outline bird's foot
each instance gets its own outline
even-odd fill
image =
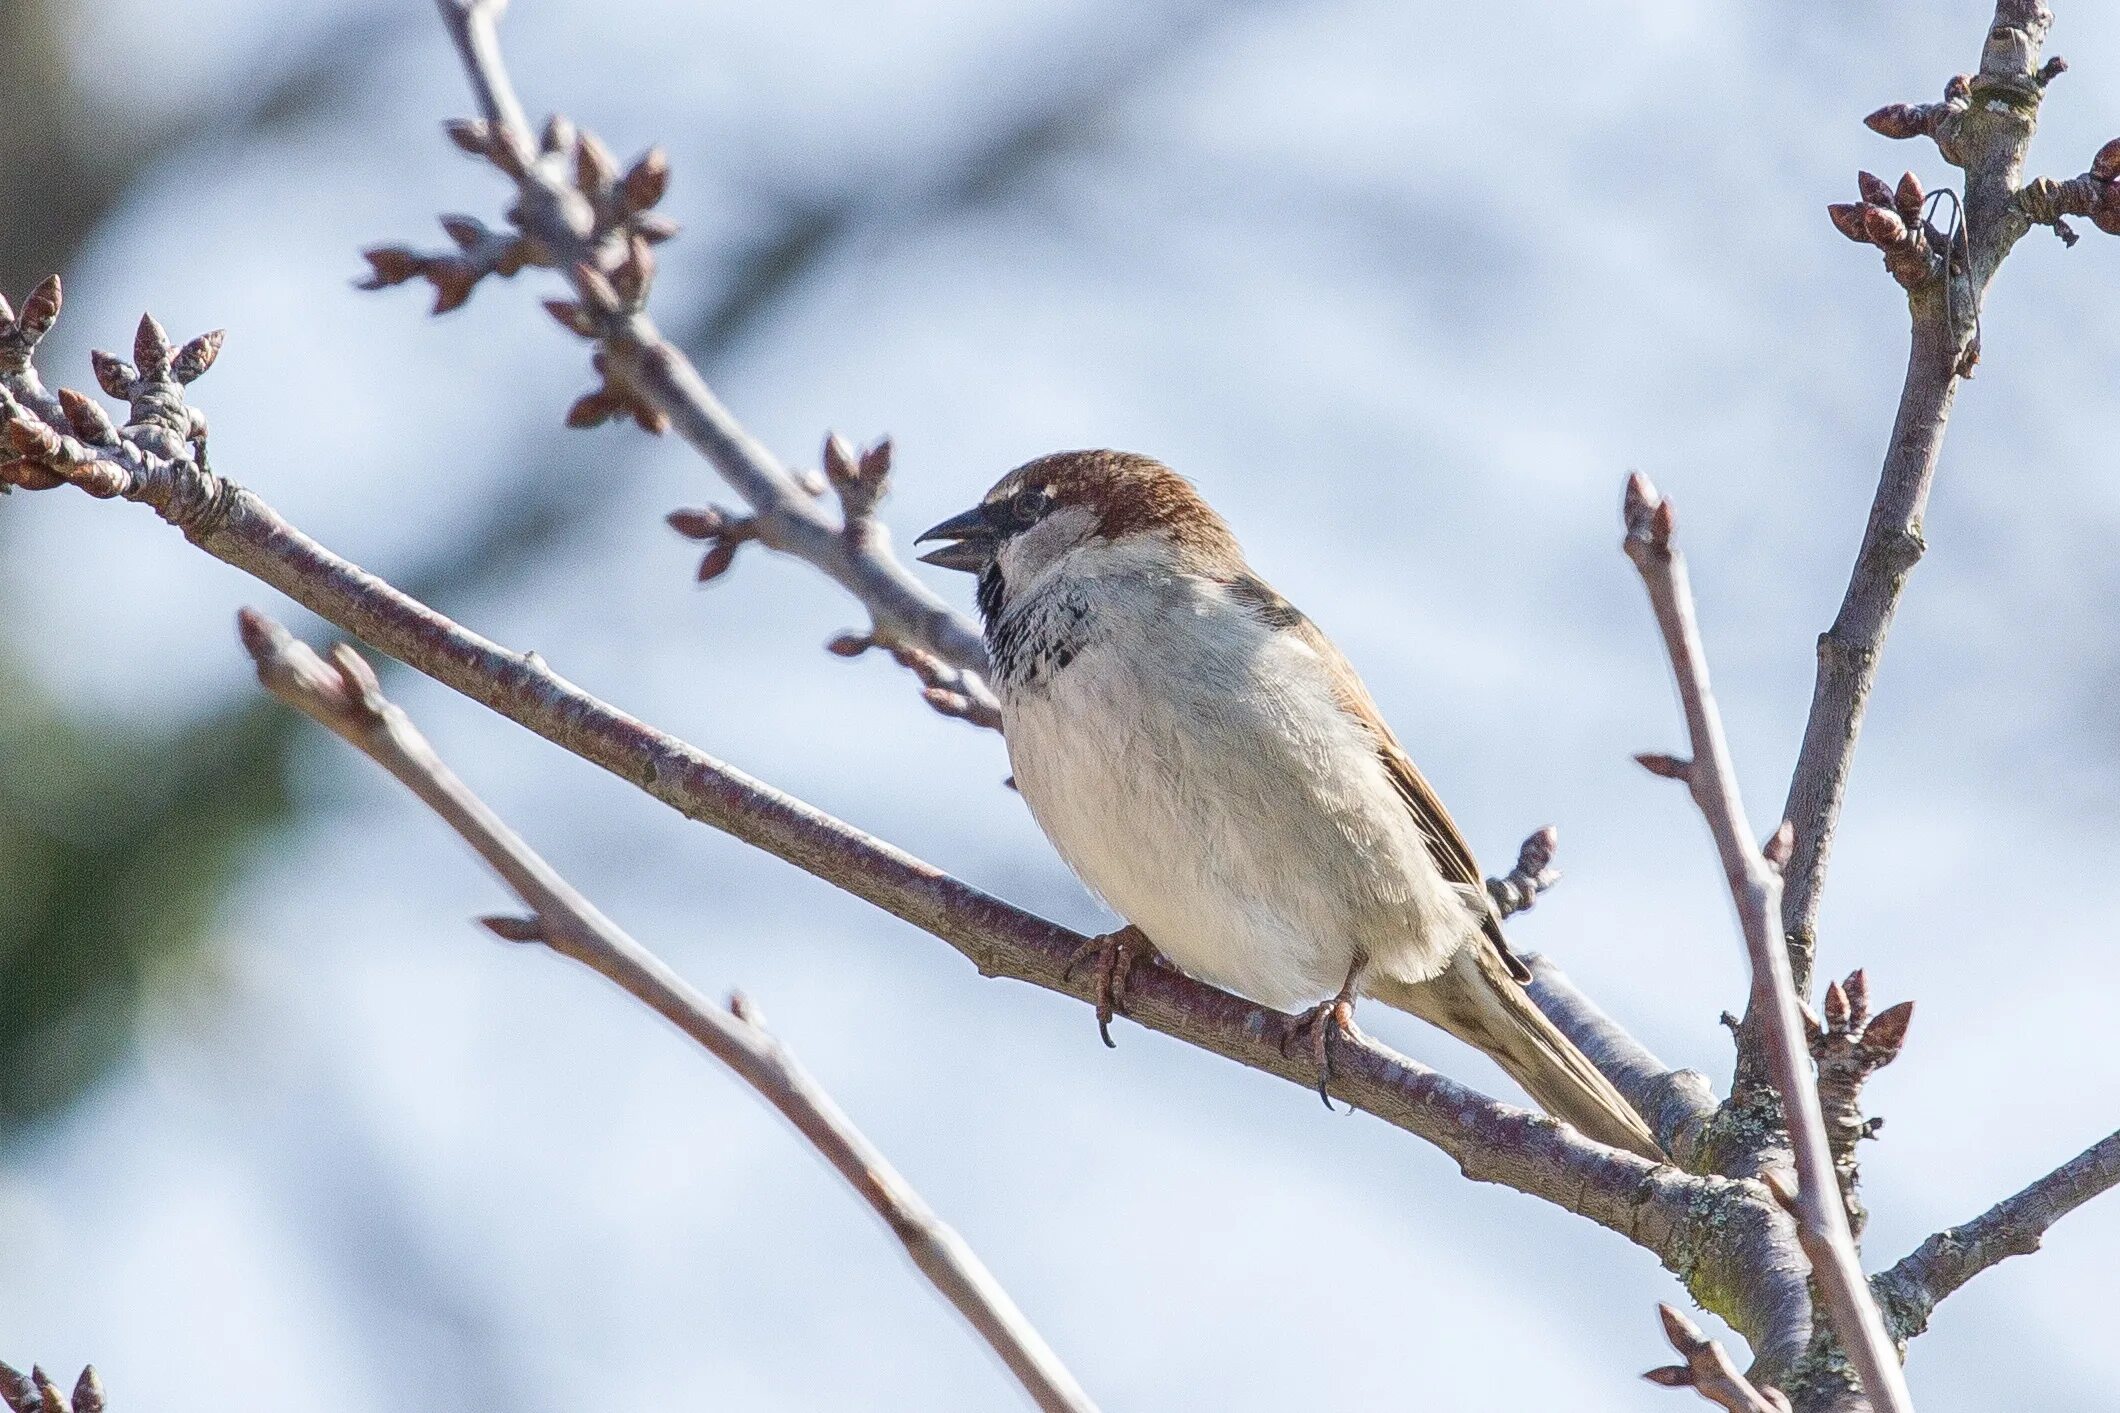
[[[1304,1043],[1317,1070],[1317,1092],[1328,1109],[1332,1108],[1329,1086],[1333,1076],[1332,1048],[1335,1038],[1352,1039],[1360,1034],[1354,1022],[1354,991],[1351,983],[1337,995],[1287,1019],[1280,1044],[1285,1056],[1298,1041]]]
[[[1063,972],[1063,979],[1071,979],[1077,968],[1086,961],[1095,958],[1095,1005],[1100,1036],[1107,1047],[1116,1048],[1110,1034],[1110,1024],[1115,1014],[1124,1012],[1128,984],[1134,965],[1144,961],[1154,965],[1160,958],[1152,942],[1136,928],[1130,925],[1115,932],[1090,938],[1072,956]]]

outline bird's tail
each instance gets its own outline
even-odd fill
[[[1492,939],[1480,937],[1460,948],[1445,971],[1428,981],[1410,984],[1375,975],[1365,979],[1365,990],[1388,1005],[1420,1017],[1481,1050],[1499,1064],[1543,1109],[1595,1140],[1659,1161],[1668,1161],[1648,1127],[1612,1084],[1536,1005],[1526,990],[1512,975]]]

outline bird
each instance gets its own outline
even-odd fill
[[[1086,449],[1038,457],[1005,474],[974,507],[922,533],[923,562],[973,574],[1013,784],[1065,864],[1128,925],[1094,941],[1102,1026],[1133,965],[1155,961],[1292,1016],[1283,1039],[1308,1037],[1325,1091],[1335,1037],[1353,1033],[1355,1001],[1366,996],[1432,1023],[1490,1055],[1542,1108],[1594,1140],[1662,1161],[1656,1138],[1614,1086],[1533,1002],[1465,836],[1389,728],[1354,668],[1319,628],[1251,569],[1230,527],[1188,480],[1144,454]]]

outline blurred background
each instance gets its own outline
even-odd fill
[[[627,156],[661,141],[677,171],[656,311],[754,432],[803,465],[827,427],[899,443],[892,525],[910,535],[1035,453],[1106,444],[1156,453],[1201,483],[1273,581],[1334,633],[1493,866],[1535,825],[1558,824],[1567,882],[1516,927],[1670,1060],[1725,1077],[1742,960],[1709,843],[1683,794],[1628,761],[1680,738],[1665,668],[1617,532],[1622,473],[1641,468],[1675,496],[1754,820],[1770,825],[1889,427],[1906,336],[1898,288],[1824,219],[1860,167],[1951,180],[1929,144],[1886,144],[1858,120],[1974,64],[1987,0],[1719,10],[1664,0],[1470,9],[1368,0],[517,4],[503,37],[532,113],[563,108]],[[260,698],[230,631],[241,603],[318,625],[134,508],[57,494],[0,502],[0,1358],[102,1370],[121,1409],[361,1412],[404,1404],[540,1413],[602,1403],[766,1410],[1009,1408],[1018,1394],[858,1205],[749,1094],[596,978],[469,926],[503,897],[459,845],[380,773]],[[355,293],[360,245],[438,239],[436,211],[495,212],[498,184],[439,137],[469,99],[428,5],[0,2],[0,290],[63,272],[68,311],[41,358],[49,379],[88,387],[87,349],[123,346],[149,306],[180,336],[226,325],[229,348],[202,387],[218,465],[333,547],[638,714],[995,892],[1084,929],[1107,925],[1006,790],[1000,740],[930,714],[898,668],[817,650],[861,615],[810,569],[753,552],[704,592],[661,511],[726,496],[684,448],[624,429],[560,431],[586,359],[537,308],[533,275],[432,322],[418,292]],[[977,976],[945,946],[667,809],[403,670],[388,683],[462,773],[600,904],[710,992],[737,985],[987,1260],[1107,1408],[1675,1408],[1634,1376],[1665,1357],[1651,1307],[1676,1289],[1645,1252],[1528,1198],[1473,1184],[1409,1137],[1123,1023],[1108,1054],[1083,1007]],[[1979,376],[1961,395],[1916,577],[1887,657],[1828,890],[1823,966],[1920,1005],[1907,1054],[1868,1093],[1890,1125],[1867,1155],[1871,1263],[1882,1266],[2111,1130],[2120,1052],[2105,1041],[2120,974],[2106,864],[2120,844],[2111,439],[2120,248],[2089,229],[2079,249],[2030,235],[1993,291]],[[2111,1406],[2120,1348],[2095,1336],[2120,1289],[2120,1201],[2103,1201],[1945,1304],[1910,1366],[1925,1411]],[[2061,0],[2052,48],[2076,62],[2049,102],[2034,168],[2072,176],[2120,123],[2120,10]],[[1365,1014],[1396,1045],[1502,1094],[1498,1073],[1418,1024]]]

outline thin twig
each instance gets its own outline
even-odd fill
[[[1781,879],[1775,863],[1786,861],[1789,828],[1785,823],[1774,837],[1774,864],[1753,841],[1714,697],[1683,559],[1672,544],[1675,514],[1645,477],[1630,476],[1625,500],[1626,552],[1641,574],[1674,672],[1690,741],[1691,759],[1653,758],[1652,770],[1684,779],[1715,840],[1740,921],[1752,968],[1751,1010],[1763,1020],[1767,1057],[1791,1140],[1798,1184],[1793,1215],[1831,1324],[1878,1413],[1909,1413],[1911,1402],[1898,1359],[1860,1268],[1825,1133],[1789,959],[1778,925]]]
[[[1687,1361],[1682,1365],[1663,1366],[1649,1371],[1642,1377],[1666,1388],[1692,1388],[1704,1399],[1732,1413],[1792,1413],[1789,1401],[1779,1389],[1755,1385],[1737,1368],[1719,1343],[1710,1338],[1689,1318],[1670,1304],[1659,1304],[1658,1311],[1670,1344]]]
[[[676,229],[651,211],[667,187],[670,167],[660,151],[650,151],[622,175],[597,137],[555,116],[541,135],[533,133],[502,60],[496,25],[505,0],[437,0],[483,119],[451,125],[451,137],[513,181],[517,196],[500,231],[460,216],[443,221],[459,249],[434,255],[388,245],[368,251],[370,289],[424,277],[437,288],[437,313],[462,305],[482,279],[536,265],[558,271],[575,297],[546,305],[565,327],[594,342],[602,385],[575,403],[568,424],[587,427],[612,416],[628,416],[653,433],[671,427],[716,469],[749,508],[743,516],[713,510],[682,512],[713,542],[700,571],[704,580],[726,571],[739,546],[753,541],[808,562],[846,589],[866,607],[873,624],[866,636],[919,673],[927,700],[943,712],[984,726],[997,722],[982,635],[894,557],[889,531],[875,512],[888,479],[890,448],[883,442],[856,459],[836,436],[825,443],[825,479],[795,475],[741,426],[678,347],[662,334],[644,307],[655,275],[651,249]],[[820,499],[827,487],[838,494],[836,516]]]
[[[1904,1341],[1924,1332],[1935,1306],[1979,1273],[2010,1257],[2038,1251],[2047,1228],[2094,1197],[2120,1185],[2120,1133],[2115,1131],[2057,1169],[1968,1222],[1932,1235],[1893,1267],[1877,1276],[1872,1283],[1896,1335]]]
[[[601,914],[521,839],[445,765],[403,711],[387,700],[367,662],[344,643],[333,649],[329,663],[264,615],[246,608],[239,617],[241,635],[265,687],[357,748],[416,794],[481,856],[530,910],[529,916],[485,918],[487,927],[510,941],[535,941],[596,971],[682,1029],[778,1110],[892,1230],[918,1268],[996,1353],[1039,1408],[1051,1413],[1094,1413],[1095,1406],[1060,1360],[963,1239],[939,1218],[765,1027],[754,1009],[738,995],[725,1011],[708,1002],[656,956]]]

